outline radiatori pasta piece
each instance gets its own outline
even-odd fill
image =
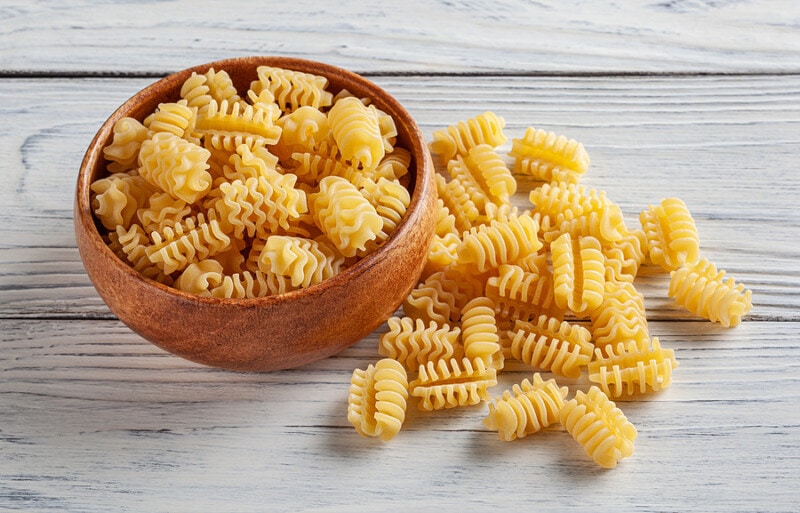
[[[599,241],[593,237],[581,237],[574,242],[569,234],[565,233],[553,242],[550,247],[553,265],[554,287],[555,304],[561,308],[568,309],[578,316],[589,314],[600,305],[604,297],[605,275],[605,264]]]
[[[155,231],[162,231],[168,227],[173,227],[182,222],[193,213],[190,205],[182,200],[174,198],[165,192],[156,192],[150,196],[146,208],[141,208],[136,211],[137,218],[142,227],[149,233]]]
[[[475,222],[482,212],[492,204],[492,199],[489,195],[488,188],[478,170],[470,168],[464,158],[459,155],[448,162],[447,169],[453,183],[447,184],[445,191],[457,198],[460,196],[466,196],[471,201],[478,213],[471,221]],[[487,145],[481,145],[493,151],[493,149]],[[458,201],[464,203],[467,201],[462,199]]]
[[[560,422],[570,434],[584,449],[586,453],[599,465],[606,468],[614,468],[621,459],[631,456],[634,450],[634,442],[638,434],[636,429],[627,419],[622,411],[596,386],[592,386],[587,393],[579,390],[575,394],[574,398],[564,403],[559,415]]]
[[[582,368],[588,365],[592,357],[594,348],[590,341],[591,336],[589,331],[584,327],[541,314],[534,322],[515,321],[513,330],[509,332],[508,349],[512,357],[540,370],[549,371],[564,377],[577,378],[580,374]]]
[[[365,437],[377,437],[386,442],[398,434],[405,419],[408,394],[408,384],[406,371],[399,362],[386,357],[373,365],[369,365],[366,370],[356,369],[351,376],[347,418],[359,434]]]
[[[640,212],[640,221],[645,233],[650,260],[655,264],[659,265],[667,271],[675,270],[685,263],[692,263],[697,261],[699,257],[699,237],[695,223],[687,207],[683,201],[677,198],[666,198],[658,205],[650,207]]]
[[[609,345],[602,349],[596,348],[596,358],[588,365],[589,379],[600,387],[607,396],[614,398],[626,395],[643,394],[651,391],[655,392],[669,387],[671,383],[672,370],[678,366],[673,349],[662,349],[658,337],[653,337],[651,343],[646,345],[639,344],[635,341],[621,342],[615,346]]]
[[[365,251],[359,252],[363,254],[371,252],[384,243],[397,228],[405,214],[411,200],[408,189],[395,180],[390,180],[380,177],[376,183],[371,180],[361,180],[360,193],[368,200],[382,220],[383,225],[380,231],[376,234],[376,238],[366,244]]]
[[[516,192],[517,183],[504,161],[490,144],[480,144],[469,149],[466,161],[467,167],[483,186],[484,190],[489,193],[494,201],[501,204],[507,204],[510,197]]]
[[[421,410],[431,411],[462,406],[475,405],[488,399],[488,388],[497,384],[496,370],[492,368],[487,368],[481,359],[471,360],[467,358],[459,360],[452,358],[448,360],[440,360],[419,366],[418,377],[409,384],[410,395],[421,399],[418,405]]]
[[[113,141],[103,149],[104,157],[109,161],[108,170],[112,173],[122,172],[135,169],[137,165],[139,149],[142,142],[148,138],[148,130],[142,123],[135,119],[130,117],[122,117],[113,126]]]
[[[390,331],[383,334],[380,339],[378,349],[379,354],[397,360],[409,371],[417,371],[420,366],[432,361],[463,357],[464,349],[459,340],[461,332],[460,328],[447,325],[439,325],[434,320],[427,324],[421,319],[393,316],[386,321]]]
[[[321,241],[288,236],[272,235],[267,238],[258,261],[259,270],[266,274],[273,273],[290,278],[293,287],[308,287],[336,275],[342,266],[344,259],[336,253],[334,249]]]
[[[473,268],[479,272],[484,272],[490,269],[498,267],[503,264],[513,263],[536,252],[542,247],[542,243],[538,238],[538,223],[529,215],[512,216],[506,221],[493,221],[489,224],[475,227],[463,235],[462,242],[458,249],[458,263]]]
[[[149,235],[153,243],[145,248],[146,254],[150,261],[168,274],[185,269],[191,262],[208,258],[228,249],[231,243],[231,238],[220,229],[219,223],[213,214],[207,221],[203,214],[198,214],[196,219],[190,218],[173,228],[167,227],[161,232],[153,232]]]
[[[204,112],[198,115],[196,126],[197,133],[204,138],[206,146],[213,148],[234,151],[239,145],[244,144],[252,148],[260,146],[273,145],[277,143],[281,134],[281,128],[275,125],[270,114],[261,109],[257,109],[250,105],[224,100],[220,102],[212,101]]]
[[[502,370],[504,363],[504,359],[499,337],[497,323],[495,316],[495,303],[487,297],[477,297],[467,302],[462,311],[461,322],[462,342],[465,357],[471,360],[482,359],[486,366],[498,370]]]
[[[112,174],[105,178],[95,180],[90,187],[92,194],[92,205],[93,211],[105,228],[112,230],[119,226],[128,227],[135,221],[138,210],[148,204],[149,198],[157,189],[141,176],[130,172]]]
[[[632,341],[641,346],[649,344],[650,338],[643,297],[630,282],[623,282],[607,281],[605,285],[605,293],[603,301],[598,308],[591,313],[591,327],[593,342],[597,348],[602,349],[608,346],[616,346],[618,343]]]
[[[358,98],[348,97],[338,101],[333,105],[328,113],[328,117],[333,137],[344,159],[352,163],[357,167],[369,171],[374,170],[386,154],[386,150],[380,127],[379,114],[373,106],[365,106]]]
[[[181,100],[177,102],[165,103],[159,104],[157,110],[145,120],[145,125],[152,133],[166,132],[190,141],[198,144],[200,140],[196,138],[195,129],[197,118],[197,107],[189,107],[186,100]]]
[[[483,289],[483,282],[479,279],[458,267],[450,266],[440,271],[433,273],[412,290],[403,303],[403,308],[406,315],[412,317],[422,319],[426,324],[432,321],[442,324],[452,324],[460,321],[463,309],[471,299],[482,293]]]
[[[522,138],[512,140],[512,148],[509,155],[514,158],[515,163],[514,172],[530,175],[537,179],[547,182],[560,182],[575,183],[588,169],[590,162],[589,156],[582,144],[577,141],[540,129],[529,127]]]
[[[212,178],[208,170],[209,166],[207,162],[211,152],[198,145],[167,132],[157,133],[142,143],[139,153],[139,173],[149,182],[167,192],[174,197],[193,204],[211,191]]]
[[[506,441],[511,441],[537,432],[559,421],[559,414],[568,391],[568,387],[559,387],[553,378],[545,382],[539,373],[534,373],[532,384],[527,378],[519,384],[513,385],[512,389],[504,391],[502,396],[489,403],[489,411],[482,423],[489,429],[497,431],[500,439]]]
[[[439,156],[442,162],[447,162],[457,155],[466,156],[471,148],[481,144],[487,144],[492,147],[500,146],[508,140],[503,131],[505,120],[490,111],[484,113],[450,126],[443,130],[438,130],[433,133],[433,140],[429,145],[431,152]]]
[[[469,192],[460,180],[452,180],[448,181],[444,176],[437,174],[435,178],[438,196],[443,202],[444,207],[454,216],[455,229],[460,233],[469,231],[480,215],[480,212]]]
[[[351,257],[366,249],[366,245],[377,238],[384,226],[384,221],[370,201],[361,194],[355,185],[341,177],[330,176],[322,179],[319,184],[319,191],[309,196],[309,204],[315,223],[327,236],[344,256]]]
[[[677,271],[672,271],[669,287],[669,295],[679,304],[694,314],[714,322],[719,322],[724,328],[739,325],[742,317],[748,313],[752,307],[750,290],[745,288],[743,284],[737,284],[733,278],[725,276],[726,272],[722,270],[718,271],[714,264],[703,258],[697,262],[684,264]]]
[[[278,119],[275,124],[282,129],[280,140],[270,149],[283,160],[288,160],[293,153],[301,153],[311,151],[320,143],[331,137],[330,126],[327,115],[318,109],[310,106],[303,106],[293,112]]]
[[[517,264],[504,264],[499,267],[497,276],[488,277],[485,288],[486,295],[495,301],[499,313],[508,319],[527,321],[541,314],[545,314],[561,319],[565,311],[556,306],[553,289],[553,277],[548,268],[529,272],[522,266],[523,260]]]
[[[199,295],[209,296],[212,289],[222,284],[224,271],[222,264],[216,260],[212,259],[207,259],[189,264],[175,281],[175,287],[183,291]]]
[[[282,111],[290,113],[304,106],[310,106],[319,109],[332,105],[333,95],[327,90],[328,79],[323,76],[270,66],[259,66],[257,69],[258,79],[250,84],[250,90],[257,95],[264,89],[269,90]]]

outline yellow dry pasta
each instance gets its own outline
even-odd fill
[[[449,266],[442,270],[434,273],[429,276],[414,288],[403,302],[403,310],[407,316],[421,319],[426,323],[434,321],[440,324],[452,324],[457,322],[461,319],[462,311],[468,302],[483,290],[483,282],[458,267]]]
[[[307,287],[321,282],[337,274],[343,264],[344,259],[326,244],[320,241],[288,236],[272,235],[266,239],[258,261],[259,270],[264,273],[273,273],[290,278],[293,287]]]
[[[537,432],[559,421],[559,415],[568,391],[568,387],[559,387],[554,379],[544,381],[539,373],[534,373],[532,384],[527,378],[520,383],[513,385],[512,389],[504,391],[500,397],[489,403],[489,411],[482,423],[488,428],[497,432],[500,439],[504,441],[512,441]]]
[[[222,231],[217,220],[213,214],[207,220],[203,214],[199,214],[194,218],[189,218],[174,227],[167,227],[161,232],[155,231],[150,234],[151,244],[144,249],[150,261],[168,274],[185,269],[191,262],[208,258],[228,249],[231,244],[231,238]]]
[[[559,414],[560,422],[573,438],[583,447],[586,454],[599,465],[606,468],[614,468],[621,459],[631,456],[634,450],[634,442],[638,434],[636,429],[627,419],[622,411],[596,386],[592,386],[587,393],[579,390],[571,400],[565,402]]]
[[[590,343],[591,333],[584,327],[541,314],[534,322],[515,321],[514,328],[509,334],[510,339],[508,349],[512,357],[540,370],[549,371],[564,377],[575,378],[579,376],[582,368],[587,366],[592,359],[594,346]]]
[[[443,202],[444,207],[454,216],[454,222],[456,230],[460,233],[468,232],[480,215],[480,211],[462,182],[458,180],[452,180],[448,181],[444,176],[437,174],[435,178],[438,196]]]
[[[553,268],[555,304],[561,308],[567,309],[579,316],[589,314],[600,305],[604,297],[605,275],[605,264],[599,241],[593,237],[581,237],[574,242],[569,233],[565,233],[553,242],[550,247]]]
[[[344,178],[333,176],[322,178],[319,184],[319,191],[309,196],[309,206],[316,225],[321,229],[344,256],[348,257],[355,256],[357,252],[365,250],[367,243],[376,239],[383,228],[384,222],[374,206],[361,193],[356,186]]]
[[[128,227],[137,220],[136,215],[139,209],[147,205],[150,197],[157,189],[148,182],[142,176],[129,172],[116,173],[94,181],[90,187],[92,194],[92,208],[95,215],[106,229],[113,230],[118,226]]]
[[[697,261],[699,257],[699,237],[695,223],[685,203],[677,198],[665,198],[659,205],[651,206],[640,212],[640,221],[645,233],[650,261],[669,271],[675,270],[685,263],[692,263]]]
[[[378,348],[379,354],[396,360],[402,364],[407,371],[416,371],[422,365],[437,360],[463,357],[464,349],[460,341],[461,329],[446,324],[440,325],[433,320],[427,324],[421,319],[392,316],[387,321],[389,330],[380,337]]]
[[[190,141],[198,144],[200,140],[196,138],[195,131],[195,127],[197,119],[197,107],[188,107],[188,103],[185,99],[175,102],[163,103],[159,104],[155,112],[147,118],[146,126],[152,133],[166,132]]]
[[[461,323],[461,334],[465,357],[471,360],[482,359],[486,366],[498,370],[502,370],[504,363],[503,354],[498,333],[497,321],[495,315],[495,302],[486,297],[476,297],[468,302],[462,310]]]
[[[737,283],[722,270],[718,271],[714,264],[704,258],[694,263],[685,264],[678,269],[672,272],[669,285],[669,294],[677,303],[696,315],[714,322],[718,322],[725,327],[737,326],[741,321],[742,317],[748,313],[752,307],[750,290],[745,288],[743,284]]]
[[[495,148],[488,144],[479,144],[469,149],[465,160],[467,167],[482,186],[483,190],[487,192],[496,203],[504,204],[508,203],[510,198],[518,190],[516,181],[500,155],[496,152]]]
[[[473,228],[463,235],[462,241],[458,249],[458,263],[473,268],[479,272],[484,272],[490,269],[498,267],[503,264],[513,263],[536,252],[543,246],[538,237],[538,223],[529,215],[511,216],[507,221],[492,221],[487,225],[481,225]]]
[[[487,368],[481,359],[471,360],[467,358],[458,359],[452,358],[448,360],[443,359],[428,363],[419,367],[417,378],[409,383],[410,395],[420,399],[418,406],[421,410],[430,411],[464,406],[475,405],[489,398],[488,389],[497,384],[496,372],[495,368]]]
[[[604,349],[596,348],[596,358],[588,365],[589,379],[600,387],[606,395],[613,398],[659,391],[669,387],[671,383],[672,370],[679,366],[672,349],[662,349],[658,337],[654,337],[649,345],[642,345],[632,340],[628,342],[619,342],[616,346],[608,345]]]
[[[649,343],[650,338],[643,297],[631,282],[624,282],[606,281],[604,298],[600,305],[590,314],[592,336],[595,346],[600,349],[629,341],[633,341],[640,345],[645,345]]]
[[[290,113],[304,106],[310,106],[319,109],[332,105],[333,96],[327,89],[329,80],[324,76],[271,66],[258,66],[257,71],[258,79],[250,84],[250,90],[257,95],[265,89],[269,91],[282,111],[286,113]]]
[[[492,147],[496,147],[505,143],[507,139],[503,131],[506,121],[491,111],[487,111],[472,118],[461,121],[442,130],[438,130],[433,133],[433,141],[428,144],[432,153],[439,156],[442,162],[447,162],[457,155],[466,156],[471,148],[480,144],[487,144]]]
[[[235,151],[239,145],[245,144],[251,148],[276,144],[281,136],[281,128],[274,123],[270,114],[262,109],[256,109],[251,105],[223,100],[210,102],[207,109],[197,117],[196,128],[198,135],[203,137],[207,147]]]
[[[174,197],[193,204],[211,191],[212,178],[208,170],[209,166],[207,162],[211,152],[196,144],[185,140],[169,132],[159,132],[142,142],[139,154],[139,172],[146,180]]]
[[[331,108],[328,115],[332,136],[344,159],[354,164],[360,169],[371,170],[376,168],[385,155],[386,151],[380,128],[379,117],[376,109],[372,106],[365,106],[358,98],[348,97],[337,101]]]
[[[359,434],[365,437],[377,437],[384,441],[394,438],[399,432],[405,419],[408,395],[408,384],[406,370],[396,361],[386,357],[373,365],[369,365],[366,370],[356,369],[351,376],[347,418]]]
[[[122,117],[114,123],[112,128],[113,136],[112,142],[103,148],[103,155],[109,162],[108,168],[109,172],[114,173],[136,169],[138,162],[138,154],[142,142],[148,138],[149,134],[148,130],[142,123],[135,119],[130,117]]]
[[[583,145],[575,140],[540,129],[529,127],[522,138],[512,140],[512,148],[509,154],[515,161],[514,172],[529,175],[546,182],[558,182],[575,183],[586,172],[590,163],[590,158]]]

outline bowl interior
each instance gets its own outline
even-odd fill
[[[159,347],[193,361],[222,368],[263,371],[294,367],[329,356],[356,342],[371,332],[393,313],[417,281],[427,258],[427,252],[434,228],[435,187],[433,181],[433,167],[424,138],[408,112],[385,91],[357,74],[319,62],[280,57],[248,57],[217,61],[186,69],[168,76],[137,93],[117,109],[100,128],[86,152],[78,178],[75,205],[75,230],[81,256],[91,280],[111,311],[132,329]],[[325,76],[329,81],[328,90],[335,94],[343,88],[358,96],[371,98],[376,106],[394,118],[398,130],[397,143],[411,152],[412,160],[409,170],[411,201],[404,218],[387,242],[374,252],[332,278],[307,288],[280,295],[249,299],[228,299],[205,297],[183,292],[144,277],[116,257],[101,236],[107,231],[92,214],[90,184],[107,172],[102,150],[112,140],[115,121],[126,116],[141,120],[155,110],[160,103],[179,100],[181,86],[193,72],[204,73],[210,68],[227,71],[239,92],[244,92],[257,77],[256,69],[262,64]]]

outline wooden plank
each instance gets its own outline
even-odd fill
[[[375,81],[397,97],[415,117],[429,141],[433,131],[490,109],[505,117],[508,138],[521,137],[527,125],[541,127],[583,141],[592,158],[592,166],[583,181],[589,187],[605,190],[610,198],[619,203],[630,226],[638,226],[638,212],[669,195],[683,198],[697,220],[703,254],[753,290],[755,307],[751,319],[799,319],[800,249],[797,242],[800,217],[795,203],[799,182],[786,174],[796,163],[796,150],[800,137],[800,76],[628,78],[454,77],[425,77],[375,77]],[[152,81],[145,79],[9,79],[0,81],[0,96],[15,99],[0,104],[0,153],[8,186],[0,189],[0,317],[111,317],[83,271],[75,245],[72,224],[73,189],[81,159],[96,129],[118,104]],[[685,315],[666,298],[667,276],[654,268],[643,268],[638,284],[646,296],[652,318],[677,318]],[[536,185],[522,180],[516,203],[528,207],[526,191]]]
[[[0,436],[4,465],[0,466],[0,503],[31,511],[107,511],[108,504],[120,505],[120,510],[175,511],[205,510],[284,511],[293,506],[315,511],[394,510],[398,505],[463,511],[518,508],[534,503],[558,504],[561,511],[746,511],[791,512],[800,498],[795,482],[800,443],[800,425],[797,420],[800,349],[796,343],[798,322],[750,322],[729,330],[698,322],[656,322],[650,326],[666,346],[674,349],[679,363],[671,388],[654,396],[616,402],[639,431],[634,455],[609,472],[596,467],[560,427],[506,444],[481,424],[487,405],[432,413],[417,412],[413,403],[403,430],[389,443],[359,437],[345,418],[350,373],[375,361],[377,334],[326,360],[295,370],[258,374],[235,373],[201,367],[166,354],[130,333],[117,321],[4,320],[0,332],[0,411],[4,412]],[[523,364],[510,364],[492,395],[532,374]],[[589,386],[585,378],[561,381],[573,391]]]
[[[166,2],[82,2],[58,3],[6,0],[0,10],[0,73],[164,73],[223,58],[248,55],[285,55],[319,60],[364,72],[579,72],[799,72],[797,27],[793,0],[718,2],[678,0],[642,3],[628,0],[611,3],[595,0],[573,4],[551,0],[486,2],[408,1],[398,4],[344,0],[331,9],[321,9],[318,2],[302,0],[289,3],[232,1],[223,3],[185,0]]]

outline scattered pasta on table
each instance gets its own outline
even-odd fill
[[[389,331],[380,338],[380,355],[398,361],[408,373],[409,404],[415,397],[422,411],[489,404],[483,424],[506,442],[526,437],[550,426],[561,426],[596,464],[609,469],[633,454],[637,430],[612,399],[650,394],[669,387],[678,364],[673,349],[662,347],[659,338],[650,333],[642,294],[636,289],[635,279],[641,266],[648,261],[669,276],[669,296],[689,312],[727,327],[737,325],[752,307],[751,293],[703,257],[696,225],[685,202],[670,197],[641,211],[638,226],[628,226],[620,208],[604,191],[589,189],[579,183],[589,168],[589,154],[580,142],[532,126],[511,143],[508,166],[497,148],[508,141],[503,118],[490,111],[434,132],[429,148],[437,162],[436,184],[439,195],[436,231],[424,273],[402,305],[402,314],[389,319]],[[533,370],[532,382],[527,379],[496,395],[491,390],[507,362],[520,362]],[[517,190],[516,176],[528,176],[538,182],[528,194],[530,208],[522,210],[509,201]],[[588,391],[557,384],[559,377],[574,379],[583,375],[589,379]],[[363,381],[361,369],[353,372],[353,386]],[[551,372],[555,377],[545,381],[539,372]],[[370,436],[355,422],[359,434]]]

